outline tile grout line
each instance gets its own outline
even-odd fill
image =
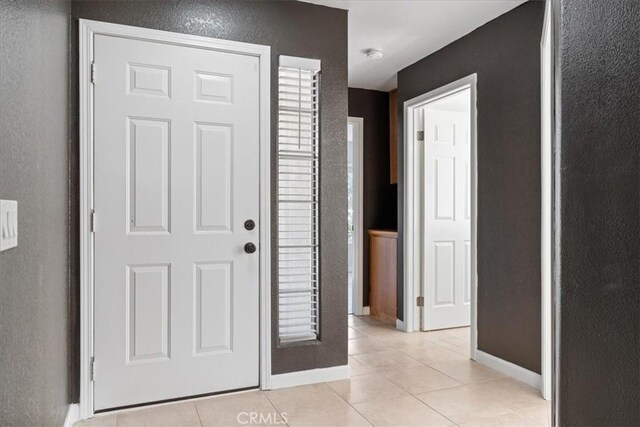
[[[269,397],[267,393],[266,394],[263,390],[259,390],[262,394],[267,400],[273,409],[281,416],[281,413],[285,411],[280,411]],[[287,419],[286,425],[289,426],[289,420]]]
[[[505,380],[510,377],[506,376],[504,378],[500,378],[483,381],[474,382],[470,383],[464,383],[451,376],[434,366],[432,366],[415,358],[412,356],[401,351],[402,350],[396,350],[419,363],[423,364],[423,365],[439,372],[440,373],[457,382],[460,383],[460,386],[479,384]],[[499,373],[493,369],[479,364],[479,365],[483,367]],[[470,358],[467,360],[469,361],[477,363]],[[459,387],[458,385],[454,387]]]
[[[204,427],[204,424],[200,415],[199,412],[198,408],[194,400],[192,403],[193,404],[201,427]]]
[[[411,396],[419,402],[423,404],[446,419],[450,421],[453,425],[457,426],[459,425],[444,414],[439,411],[435,408],[431,407],[430,405],[425,402],[421,400],[416,396],[412,394],[410,394]]]
[[[350,407],[354,410],[361,416],[373,427],[374,427],[374,425],[372,421],[359,411],[349,402],[342,396],[336,392],[333,388],[331,388],[327,382],[323,383],[326,384],[329,389],[341,399]],[[349,380],[349,382],[351,378],[350,376]]]

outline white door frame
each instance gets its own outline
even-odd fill
[[[82,420],[94,415],[94,402],[92,376],[92,363],[94,344],[94,236],[92,230],[95,224],[93,218],[94,196],[93,168],[94,142],[94,94],[92,82],[92,73],[99,80],[99,70],[91,71],[94,54],[94,36],[98,34],[227,52],[259,57],[260,117],[259,121],[260,175],[260,234],[259,238],[260,256],[260,377],[260,387],[266,389],[271,387],[271,271],[270,172],[270,47],[238,42],[81,19],[79,25],[80,162],[80,402],[80,416]]]
[[[364,119],[359,117],[348,117],[348,123],[354,125],[353,156],[353,171],[354,183],[353,187],[354,233],[355,237],[354,246],[354,275],[353,280],[354,286],[353,293],[353,310],[356,315],[364,315],[363,300],[363,214],[363,171]]]
[[[477,347],[477,179],[477,116],[476,89],[477,75],[476,73],[404,102],[405,131],[404,136],[405,145],[404,156],[404,258],[404,329],[408,332],[421,330],[421,310],[417,310],[416,297],[422,295],[423,271],[423,245],[421,217],[424,208],[422,155],[423,151],[423,141],[417,141],[416,134],[420,126],[414,119],[418,109],[432,102],[465,89],[470,89],[471,116],[470,141],[471,235],[471,359],[475,360]]]
[[[541,295],[542,318],[541,323],[541,395],[546,400],[551,400],[552,396],[553,349],[552,328],[552,302],[554,245],[553,234],[553,216],[554,206],[553,202],[554,188],[553,166],[554,162],[553,142],[554,136],[554,68],[553,45],[553,10],[551,1],[547,1],[545,5],[545,14],[541,42],[540,58],[541,62],[541,203],[541,277],[542,284]]]

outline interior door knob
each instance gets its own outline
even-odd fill
[[[246,243],[244,247],[245,252],[249,254],[254,253],[256,250],[257,249],[255,244],[250,242],[248,243]]]
[[[255,222],[251,219],[249,219],[245,221],[244,226],[246,230],[253,230],[255,227]]]

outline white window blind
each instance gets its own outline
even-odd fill
[[[319,217],[319,152],[318,141],[319,109],[318,101],[320,61],[307,59],[281,56],[279,66],[278,181],[278,304],[279,338],[281,342],[312,340],[319,336]]]

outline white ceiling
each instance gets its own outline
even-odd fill
[[[301,0],[307,2],[349,10],[349,87],[382,90],[391,90],[397,86],[396,72],[447,45],[486,23],[525,2],[525,0]],[[367,59],[362,51],[369,48],[383,49],[384,58],[376,60]]]

